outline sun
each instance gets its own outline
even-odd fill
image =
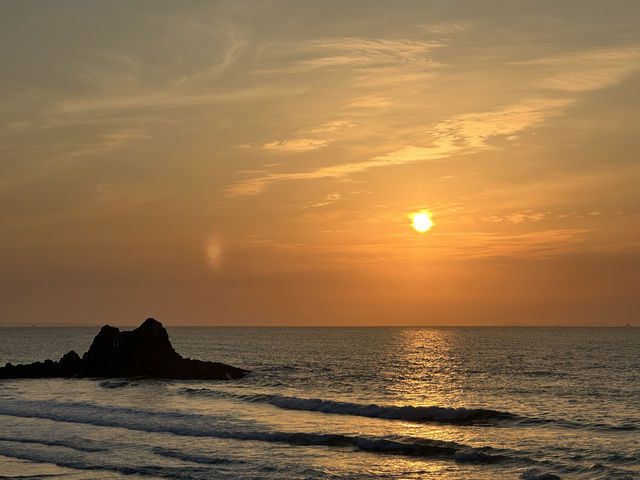
[[[426,232],[432,227],[433,223],[429,217],[427,213],[417,213],[413,215],[413,228],[420,232]]]

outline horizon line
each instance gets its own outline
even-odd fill
[[[244,324],[240,325],[236,324],[204,324],[176,325],[166,324],[161,322],[164,327],[169,328],[640,328],[640,324],[637,325],[628,323],[616,325],[588,324],[578,324],[574,325],[562,324],[547,325],[535,324],[498,324],[476,325],[467,324],[451,325],[442,324],[426,325],[417,325],[413,324],[405,325],[373,325],[369,324],[357,325],[302,325],[276,324],[272,325],[254,324]],[[136,328],[140,325],[120,324],[107,324],[33,324],[29,325],[13,324],[0,324],[0,328],[79,328],[100,327],[108,325],[120,328]]]

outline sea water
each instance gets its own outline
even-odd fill
[[[640,479],[640,328],[167,328],[173,345],[182,356],[229,363],[252,371],[245,379],[228,381],[188,381],[141,379],[46,379],[0,380],[0,478],[112,479],[116,478],[175,479],[419,479]],[[0,328],[0,362],[24,363],[49,358],[56,360],[69,349],[85,352],[99,328]]]

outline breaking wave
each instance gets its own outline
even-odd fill
[[[314,411],[334,414],[360,416],[374,418],[459,424],[475,424],[490,423],[498,421],[514,421],[524,418],[508,412],[486,409],[460,408],[452,408],[436,406],[386,406],[374,404],[364,404],[318,399],[311,399],[277,395],[263,394],[237,394],[203,388],[181,388],[178,393],[186,395],[205,396],[220,398],[234,398],[250,402],[270,404],[280,408],[293,410]]]
[[[7,401],[0,404],[0,415],[31,418],[39,418],[63,422],[78,423],[104,427],[116,427],[139,431],[172,433],[177,435],[207,437],[313,446],[344,447],[370,452],[423,457],[449,459],[457,462],[492,463],[500,462],[507,459],[504,453],[488,447],[475,448],[453,442],[409,437],[378,437],[322,433],[263,431],[253,429],[244,424],[232,424],[225,418],[199,414],[147,410],[96,405],[87,403],[65,403],[49,401]],[[190,456],[186,458],[180,453],[165,449],[155,449],[154,453],[199,463],[221,463],[227,460],[203,457]],[[15,439],[2,439],[7,442],[22,442]]]
[[[242,463],[236,460],[236,461],[220,457],[213,457],[201,455],[188,454],[180,451],[167,449],[159,447],[155,447],[151,450],[154,454],[166,457],[195,463],[211,465],[219,464]]]
[[[61,440],[50,440],[44,439],[24,438],[0,437],[0,442],[14,442],[26,444],[33,444],[49,446],[63,447],[83,452],[92,452],[90,453],[106,451],[105,449],[100,447],[94,447],[87,445],[87,440],[85,439],[77,441],[77,442]]]
[[[205,388],[190,388],[186,387],[178,390],[178,394],[192,396],[201,396],[215,398],[230,398],[255,403],[265,403],[284,409],[306,411],[313,411],[333,414],[359,416],[373,418],[462,425],[488,425],[492,426],[501,423],[516,423],[520,425],[540,425],[550,424],[566,428],[581,428],[599,431],[631,431],[638,430],[639,426],[629,423],[615,425],[600,423],[589,424],[561,419],[530,417],[509,412],[488,409],[460,407],[456,408],[437,406],[389,406],[373,404],[365,404],[309,398],[302,398],[270,394],[241,394]]]

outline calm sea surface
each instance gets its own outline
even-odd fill
[[[0,380],[0,478],[118,479],[247,479],[416,479],[420,478],[467,479],[640,479],[640,328],[167,328],[175,349],[184,356],[224,362],[253,371],[240,381],[165,381],[138,379]],[[72,348],[84,354],[99,328],[1,328],[0,333],[0,363],[21,363],[59,357]]]

